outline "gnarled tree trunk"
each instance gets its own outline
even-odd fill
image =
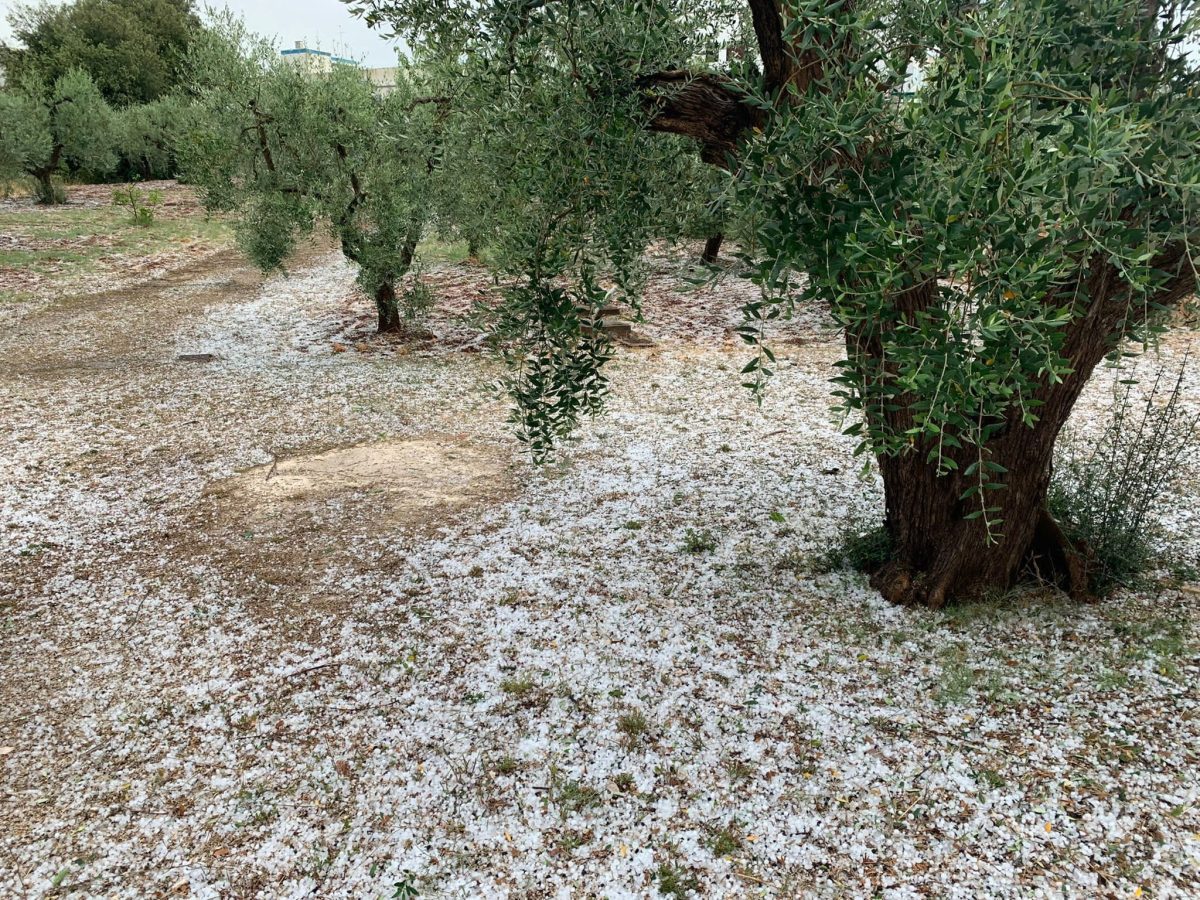
[[[934,464],[926,463],[923,451],[879,458],[885,490],[886,525],[892,544],[892,559],[873,575],[872,583],[890,602],[939,608],[952,599],[977,599],[1004,591],[1026,577],[1058,586],[1078,600],[1088,596],[1086,564],[1082,549],[1071,546],[1048,512],[1047,499],[1055,441],[1066,418],[1064,414],[1042,419],[1033,429],[1022,426],[988,447],[988,458],[1008,470],[996,479],[1001,488],[963,498],[974,479],[957,473],[939,475]],[[983,505],[999,507],[999,512],[968,518]]]
[[[374,296],[377,312],[379,333],[398,333],[406,330],[395,285],[394,279],[390,278],[377,285]],[[406,237],[403,245],[397,250],[396,269],[402,277],[411,269],[423,228],[416,225]],[[353,242],[348,242],[343,235],[343,246],[358,246]],[[348,258],[356,259],[350,251],[344,250]]]
[[[29,174],[33,176],[37,183],[38,203],[45,205],[54,205],[65,202],[65,195],[55,191],[53,176],[58,170],[61,163],[64,150],[63,146],[59,144],[54,146],[50,157],[45,166],[35,169],[29,170]]]
[[[930,446],[919,443],[907,452],[878,459],[885,488],[886,524],[893,544],[893,559],[873,575],[872,584],[892,602],[940,607],[952,599],[971,599],[1006,590],[1026,575],[1057,584],[1078,600],[1087,596],[1086,548],[1072,546],[1046,509],[1055,443],[1094,369],[1142,320],[1149,308],[1170,308],[1194,290],[1196,281],[1185,246],[1177,243],[1161,252],[1149,264],[1164,275],[1163,283],[1149,302],[1133,302],[1128,285],[1108,258],[1097,255],[1081,268],[1079,276],[1046,296],[1047,305],[1086,303],[1066,329],[1061,352],[1073,369],[1059,381],[1044,380],[1035,393],[1038,422],[1028,427],[1015,409],[977,455],[955,451],[958,471],[939,477],[934,465],[926,462]],[[860,370],[890,375],[880,334],[873,325],[846,335],[848,356]],[[910,397],[902,395],[873,414],[894,434],[903,434],[914,425]],[[1002,467],[993,481],[1000,488],[962,500],[973,479],[963,474],[979,456]],[[897,311],[913,318],[935,298],[936,282],[929,278],[896,298]],[[967,519],[981,505],[1000,507],[994,517],[1003,520],[990,533],[984,516]]]

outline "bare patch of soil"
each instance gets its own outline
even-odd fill
[[[214,487],[212,493],[226,502],[226,513],[250,523],[275,522],[311,511],[314,506],[354,502],[355,498],[383,506],[385,522],[394,523],[420,521],[432,514],[457,509],[507,489],[510,480],[504,458],[496,449],[436,439],[419,439],[355,446],[283,459],[242,473]]]

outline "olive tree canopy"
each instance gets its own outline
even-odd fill
[[[71,70],[50,83],[32,77],[7,90],[0,91],[0,179],[23,175],[34,179],[42,203],[62,202],[62,187],[56,187],[52,180],[68,167],[103,174],[117,165],[114,150],[116,139],[114,114],[88,75],[80,70]]]

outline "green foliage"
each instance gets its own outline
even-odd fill
[[[182,60],[189,43],[201,27],[192,0],[77,0],[67,4],[18,4],[7,17],[19,46],[0,46],[0,65],[5,69],[10,85],[31,78],[49,82],[70,69],[81,69],[89,74],[107,101],[118,106],[155,102],[181,84]]]
[[[417,277],[411,279],[407,285],[401,297],[401,312],[405,320],[410,323],[414,323],[422,321],[427,317],[435,302],[436,298],[432,288],[424,281]]]
[[[26,80],[10,90],[0,92],[0,179],[26,175],[37,180],[41,202],[54,202],[53,179],[68,168],[103,172],[111,170],[116,164],[114,115],[89,76],[80,70],[71,70],[50,84],[34,79]]]
[[[892,558],[893,549],[890,535],[883,523],[866,529],[856,521],[844,529],[835,542],[825,553],[816,566],[818,571],[830,572],[845,569],[861,572],[874,572]]]
[[[450,96],[444,127],[443,179],[434,195],[438,227],[482,250],[503,284],[503,304],[478,311],[511,370],[503,385],[516,402],[512,422],[536,460],[544,458],[581,419],[601,412],[608,383],[603,371],[613,349],[596,323],[601,307],[624,300],[636,308],[645,274],[641,252],[652,239],[679,236],[691,211],[708,203],[717,184],[729,181],[716,173],[701,172],[687,145],[645,131],[636,64],[674,58],[684,49],[671,36],[670,17],[662,13],[647,31],[634,4],[588,4],[578,7],[579,27],[552,37],[534,29],[509,42],[513,10],[423,7],[415,13],[437,33],[419,45],[420,59]]]
[[[176,135],[185,117],[185,103],[178,96],[168,96],[148,103],[132,106],[118,111],[116,118],[117,145],[123,171],[127,177],[145,180],[170,178],[174,173]]]
[[[960,478],[972,513],[999,527],[1006,468],[990,450],[1009,429],[1036,426],[1055,387],[1124,337],[1138,335],[1187,269],[1187,246],[1200,225],[1195,202],[1200,176],[1193,138],[1200,118],[1200,78],[1181,46],[1195,30],[1194,4],[1174,6],[1174,18],[1146,20],[1139,5],[1117,0],[1015,0],[955,10],[938,3],[905,8],[882,20],[878,3],[831,8],[826,25],[807,19],[796,41],[833,65],[823,91],[779,110],[749,149],[741,196],[753,209],[765,258],[758,269],[769,307],[786,310],[797,298],[794,272],[808,275],[797,297],[828,305],[847,334],[849,353],[839,369],[837,396],[863,451],[888,455],[920,453],[942,473]],[[937,51],[913,100],[902,100],[882,87],[901,85],[914,55],[910,40]],[[850,50],[825,50],[817,30],[822,27],[844,31]],[[752,320],[766,318],[762,305],[746,308]],[[811,13],[824,4],[809,0],[800,8]]]
[[[1120,382],[1108,419],[1099,436],[1065,441],[1059,455],[1050,494],[1050,509],[1070,539],[1080,542],[1090,559],[1089,574],[1092,590],[1102,595],[1118,585],[1130,585],[1156,561],[1155,545],[1162,532],[1159,520],[1163,497],[1179,473],[1183,460],[1195,449],[1200,416],[1185,409],[1184,382],[1187,360],[1174,376],[1160,368],[1142,399],[1135,398],[1133,382]]]
[[[195,41],[188,60],[195,73],[195,104],[185,112],[178,156],[185,176],[196,185],[207,209],[233,213],[240,247],[265,271],[280,269],[299,241],[318,227],[330,227],[345,256],[359,265],[359,285],[377,300],[381,326],[398,327],[399,305],[394,288],[413,265],[418,243],[431,214],[430,199],[438,167],[441,103],[431,101],[418,70],[402,65],[394,94],[378,98],[362,72],[353,66],[339,66],[327,75],[311,75],[278,56],[269,45],[247,33],[238,21],[228,19]]]
[[[1007,484],[1042,467],[1012,450],[1022,429],[1053,436],[1097,361],[1158,325],[1162,312],[1196,287],[1190,249],[1200,231],[1199,76],[1196,55],[1183,52],[1197,31],[1196,0],[1162,5],[1113,0],[1004,0],[994,3],[797,0],[786,4],[783,64],[797,69],[784,83],[768,83],[765,62],[746,52],[724,67],[711,61],[718,44],[745,44],[751,37],[742,0],[447,4],[441,0],[348,0],[370,22],[392,25],[422,51],[461,61],[462,132],[470,131],[481,191],[498,268],[521,276],[502,313],[518,428],[538,456],[603,403],[605,351],[592,339],[591,316],[603,291],[636,304],[640,252],[661,227],[663,173],[676,171],[682,143],[648,135],[652,129],[704,136],[727,126],[736,132],[734,160],[705,146],[705,159],[731,165],[730,187],[719,191],[713,217],[738,223],[761,296],[745,306],[742,337],[755,351],[744,372],[750,389],[761,393],[772,371],[770,325],[803,303],[827,307],[848,336],[834,395],[862,452],[887,457],[911,456],[949,480],[956,504],[990,541],[1003,538]],[[686,69],[733,108],[722,120],[710,105],[671,106],[694,86],[681,76],[653,91],[658,75]]]
[[[113,205],[129,208],[132,224],[141,227],[148,227],[153,224],[156,208],[162,204],[163,198],[161,191],[156,190],[144,191],[135,184],[113,190]]]

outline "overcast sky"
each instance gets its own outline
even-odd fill
[[[396,64],[395,45],[368,29],[362,21],[351,16],[346,7],[337,0],[219,0],[215,1],[197,5],[228,6],[244,18],[251,30],[265,36],[274,38],[280,49],[290,48],[298,41],[304,41],[308,46],[361,60],[372,66],[388,66]],[[0,0],[0,13],[6,14],[17,4],[12,0]],[[5,20],[0,26],[0,39],[11,40],[11,30]]]

